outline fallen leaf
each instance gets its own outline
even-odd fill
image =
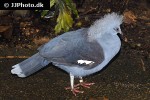
[[[10,28],[10,26],[0,26],[0,32],[4,32]]]
[[[135,23],[137,18],[132,11],[125,11],[123,15],[124,15],[124,23],[129,24]]]
[[[47,37],[43,37],[39,39],[36,39],[36,38],[32,41],[37,45],[41,45],[48,42],[48,41],[51,39]]]
[[[103,100],[109,100],[109,98],[105,96],[103,96]]]
[[[4,38],[9,39],[10,39],[12,35],[13,27],[10,25],[6,26],[0,26],[0,36],[1,34]]]

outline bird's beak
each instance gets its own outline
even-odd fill
[[[119,36],[123,41],[127,42],[128,41],[126,37],[123,33],[122,31],[119,32]]]
[[[121,40],[125,41],[125,38],[122,31],[120,30],[117,35],[119,36]]]

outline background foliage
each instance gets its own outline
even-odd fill
[[[78,13],[76,9],[75,5],[72,0],[50,0],[50,8],[54,7],[55,5],[55,13],[57,13],[58,11],[57,23],[55,27],[55,33],[59,33],[62,29],[63,31],[67,31],[72,27],[74,20],[73,22],[72,14],[76,15],[76,17],[78,17]],[[43,15],[46,14],[47,11],[43,11]]]

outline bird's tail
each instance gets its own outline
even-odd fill
[[[12,67],[11,73],[13,74],[17,74],[19,78],[20,77],[26,77],[30,75],[39,70],[50,63],[50,62],[45,59],[41,56],[40,57],[39,53],[34,54],[32,57],[31,57],[25,60],[20,63],[13,66]]]

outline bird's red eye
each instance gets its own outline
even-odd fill
[[[119,28],[114,28],[115,31],[119,31]]]
[[[119,28],[116,28],[116,31],[119,31]]]

